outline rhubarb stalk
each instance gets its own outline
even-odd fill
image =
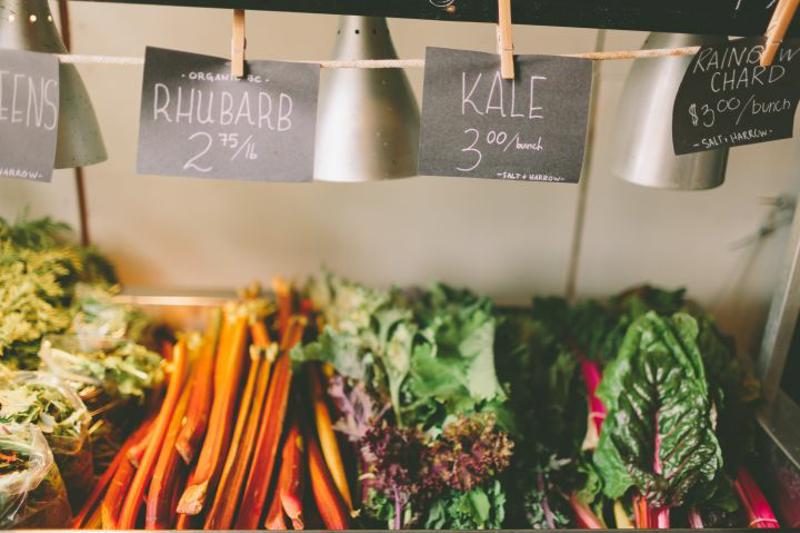
[[[149,431],[152,421],[148,419],[144,421],[136,431],[130,435],[118,452],[104,473],[98,480],[82,508],[73,521],[72,529],[81,529],[88,525],[91,519],[96,513],[95,509],[100,501],[100,497],[105,493],[117,471],[124,461],[128,461],[128,451],[137,443],[145,438]]]
[[[222,313],[220,309],[215,309],[204,337],[200,357],[192,378],[192,392],[186,414],[186,419],[176,442],[175,446],[186,464],[191,464],[195,457],[205,435],[213,398],[215,358],[219,341],[222,318]]]
[[[229,529],[235,512],[239,497],[239,486],[233,487],[236,483],[235,474],[236,465],[240,456],[245,431],[248,417],[253,402],[257,378],[263,363],[262,350],[253,345],[250,351],[250,366],[244,390],[239,404],[239,408],[233,435],[214,500],[205,522],[205,529]]]
[[[285,517],[283,508],[280,497],[276,494],[273,498],[267,512],[267,515],[264,526],[268,530],[284,531],[289,529],[288,524]]]
[[[303,508],[302,504],[303,494],[302,486],[304,462],[304,448],[303,437],[300,431],[298,423],[296,419],[291,425],[285,440],[282,453],[276,496],[280,499],[282,508],[291,521],[293,529],[297,530],[304,529]],[[264,527],[268,527],[269,521]]]
[[[175,447],[175,443],[181,428],[190,398],[191,389],[186,386],[174,411],[152,475],[146,500],[145,529],[170,529],[174,521],[175,508],[174,503],[174,493],[182,473],[181,467],[185,466]]]
[[[301,340],[306,321],[304,317],[293,317],[289,322],[281,343],[283,353],[277,359],[270,383],[253,459],[253,463],[248,475],[236,524],[236,529],[256,529],[259,525],[263,512],[269,486],[271,482],[287,406],[292,375],[291,363],[287,351]]]
[[[126,453],[128,459],[135,467],[139,467],[139,462],[144,454],[144,453],[149,445],[152,436],[148,433],[142,437],[139,441],[128,449]]]
[[[222,523],[232,523],[238,502],[241,495],[245,479],[249,471],[252,460],[267,394],[271,369],[277,353],[277,348],[276,344],[270,344],[263,324],[259,322],[251,328],[254,341],[254,347],[264,352],[263,360],[258,373],[251,411],[248,415],[247,424],[239,453],[237,454],[235,467],[226,493],[229,494],[229,500]]]
[[[119,529],[132,529],[136,527],[136,523],[143,500],[145,488],[150,479],[155,466],[155,462],[162,447],[172,415],[179,401],[184,384],[184,376],[188,362],[187,348],[185,341],[181,340],[175,346],[172,363],[173,369],[170,377],[166,395],[157,419],[154,424],[149,444],[138,467],[122,506],[118,523]]]
[[[225,373],[216,381],[222,385],[215,391],[207,433],[195,468],[179,501],[177,512],[194,515],[199,514],[205,507],[207,499],[213,495],[208,493],[214,489],[224,464],[222,458],[226,456],[232,433],[231,423],[233,418],[244,361],[243,354],[247,339],[247,317],[240,313],[230,319],[232,323],[227,351],[217,362],[217,371]]]

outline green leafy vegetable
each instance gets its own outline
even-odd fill
[[[68,227],[48,218],[30,221],[24,219],[13,225],[0,217],[0,363],[17,368],[35,368],[38,363],[37,356],[40,340],[44,335],[63,332],[69,327],[72,319],[72,305],[76,284],[80,281],[109,285],[117,280],[108,262],[93,250],[70,243],[68,237]]]
[[[502,528],[505,516],[506,495],[499,480],[495,480],[484,487],[475,488],[467,492],[453,491],[448,491],[433,501],[424,525],[425,529],[470,530],[497,529]]]
[[[679,313],[670,318],[663,318],[654,312],[648,312],[634,322],[628,330],[617,358],[608,365],[597,393],[609,411],[593,458],[604,481],[604,492],[610,498],[620,498],[633,486],[657,509],[682,505],[690,491],[714,480],[722,466],[722,453],[714,431],[711,403],[702,360],[697,344],[699,330],[696,320],[687,314]]]
[[[0,529],[49,528],[57,528],[68,527],[71,517],[71,512],[64,485],[48,445],[41,431],[36,425],[0,424]]]
[[[40,372],[15,372],[8,376],[0,385],[0,423],[11,424],[32,424],[38,426],[47,440],[73,503],[78,504],[91,489],[94,475],[92,450],[87,440],[91,419],[86,407],[75,392],[53,375]]]
[[[123,340],[104,341],[99,343],[85,340],[72,336],[49,337],[43,344],[41,355],[45,369],[71,384],[81,394],[88,388],[100,388],[111,397],[124,399],[131,398],[143,400],[146,392],[163,380],[162,360],[161,356],[134,342]]]

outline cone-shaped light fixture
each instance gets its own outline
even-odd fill
[[[379,180],[412,176],[416,174],[419,130],[419,109],[407,77],[402,69],[368,69],[344,68],[323,71],[316,144],[315,180],[322,181],[354,182]],[[343,60],[370,59],[397,59],[385,18],[346,16],[341,18],[333,58]]]
[[[639,59],[635,61],[625,85],[618,114],[617,144],[615,148],[612,172],[625,180],[643,186],[668,189],[691,190],[709,189],[721,185],[724,180],[728,154],[727,148],[705,152],[676,156],[673,149],[672,132],[673,105],[682,80],[691,60],[691,56]],[[725,38],[699,35],[651,33],[645,43],[643,49],[673,48],[704,45],[712,45],[725,42]]]
[[[105,160],[107,156],[95,114],[86,89],[74,65],[60,63],[60,106],[55,168],[67,168],[94,164]],[[66,53],[66,49],[53,20],[47,0],[0,0],[0,48],[55,53]]]

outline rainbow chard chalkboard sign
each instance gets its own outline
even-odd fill
[[[772,66],[760,66],[760,60],[764,47],[762,38],[735,40],[723,45],[701,48],[690,64],[677,94],[673,110],[673,146],[677,155],[762,142],[792,137],[795,114],[800,96],[800,41],[786,41],[779,51]]]

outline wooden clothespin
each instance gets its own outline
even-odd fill
[[[501,64],[501,77],[504,79],[514,79],[514,51],[512,31],[511,0],[498,0],[498,19],[497,30],[498,52],[500,56]]]
[[[778,0],[778,1],[767,29],[765,47],[761,57],[761,66],[766,67],[772,64],[779,49],[788,28],[800,3],[800,0]]]
[[[233,12],[232,39],[231,44],[231,75],[237,78],[244,78],[245,70],[245,53],[246,47],[245,24],[245,10],[236,8]]]

